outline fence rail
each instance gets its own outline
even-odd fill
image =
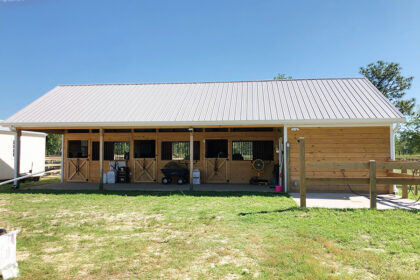
[[[328,184],[332,185],[341,184],[369,184],[370,204],[370,208],[376,208],[376,184],[402,184],[402,197],[407,199],[407,185],[416,185],[415,190],[415,194],[418,195],[417,185],[420,185],[420,176],[413,176],[416,174],[416,170],[420,170],[420,161],[401,161],[379,162],[372,160],[368,162],[306,162],[305,157],[305,140],[303,137],[298,139],[299,147],[299,175],[300,203],[301,207],[306,207],[306,188],[307,184]],[[306,177],[306,168],[308,168],[312,171],[319,171],[329,169],[358,169],[369,170],[369,177]],[[376,171],[382,169],[389,170],[386,177],[376,177]],[[392,171],[395,169],[401,169],[402,173],[396,173]],[[412,175],[407,174],[407,170],[412,170]]]
[[[56,172],[61,172],[61,156],[46,156],[45,161],[45,168],[47,171],[50,170],[56,170]]]

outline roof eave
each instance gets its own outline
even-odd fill
[[[8,127],[13,126],[16,128],[64,128],[83,127],[142,127],[172,127],[217,126],[221,126],[264,125],[282,126],[285,125],[289,126],[310,125],[353,125],[357,126],[362,125],[387,125],[395,123],[401,123],[406,122],[405,118],[385,118],[383,119],[339,119],[305,120],[269,120],[255,121],[251,120],[245,121],[155,121],[133,122],[36,122],[26,123],[2,122],[0,125]]]

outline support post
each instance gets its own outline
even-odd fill
[[[289,170],[290,162],[287,161],[288,159],[289,154],[287,138],[287,126],[284,126],[283,129],[283,133],[284,151],[284,156],[283,154],[284,160],[284,168],[283,166],[284,172],[283,176],[284,180],[284,191],[287,193],[290,185],[290,183],[288,180]]]
[[[60,165],[61,171],[61,178],[60,180],[62,184],[64,181],[64,134],[62,134],[61,137],[61,167]]]
[[[288,142],[286,142],[286,150],[285,148],[286,154],[286,160],[285,158],[286,164],[285,169],[286,173],[285,176],[286,174],[285,183],[286,181],[285,192],[288,192],[289,188],[291,189],[291,176],[290,159],[290,143]]]
[[[190,190],[194,189],[193,188],[193,161],[194,147],[193,142],[194,144],[193,137],[193,128],[191,128],[189,129],[190,133],[190,164],[189,177],[190,185]]]
[[[99,190],[102,191],[103,191],[103,180],[104,158],[104,129],[102,128],[100,128],[99,132],[100,136],[99,151],[99,167],[100,177]]]
[[[21,147],[21,130],[17,129],[16,129],[14,137],[14,150],[13,155],[14,153],[14,179],[16,179],[19,177],[20,167]],[[13,189],[18,189],[19,187],[19,182],[17,179],[13,184]]]
[[[376,199],[376,161],[374,160],[370,160],[369,163],[369,180],[370,188],[369,192],[370,198],[370,207],[371,209],[375,209],[377,208]]]
[[[299,175],[300,179],[299,179],[300,199],[300,207],[306,207],[306,180],[305,159],[305,140],[302,136],[298,139],[299,147]]]
[[[407,185],[402,185],[402,198],[408,198],[408,192]],[[402,168],[404,169],[401,169],[401,173],[403,174],[407,173],[407,169],[406,168]]]
[[[285,191],[283,182],[282,181],[282,175],[281,175],[283,167],[283,163],[282,158],[284,154],[283,139],[282,137],[279,137],[278,146],[279,153],[278,154],[278,174],[278,185],[280,185],[283,187],[283,191]]]

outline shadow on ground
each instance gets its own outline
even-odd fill
[[[265,192],[229,191],[224,192],[218,191],[213,192],[209,191],[184,191],[180,190],[176,191],[134,191],[127,190],[125,191],[107,190],[102,191],[98,190],[39,190],[19,189],[15,190],[10,187],[0,189],[0,194],[6,194],[4,193],[13,194],[54,194],[59,195],[64,194],[68,195],[69,194],[96,194],[109,195],[132,196],[155,196],[160,197],[164,196],[181,195],[199,197],[238,197],[251,196],[274,197],[284,196],[285,197],[291,197],[286,193],[274,193]]]

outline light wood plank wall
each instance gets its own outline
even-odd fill
[[[194,161],[194,168],[199,168],[201,173],[201,182],[206,183],[205,152],[205,144],[203,140],[208,139],[228,139],[228,159],[229,157],[228,167],[227,182],[234,183],[249,183],[250,178],[256,175],[256,171],[252,169],[250,161],[232,161],[232,141],[270,140],[274,141],[274,149],[278,145],[279,133],[275,127],[273,131],[261,132],[194,132],[194,141],[200,141],[200,161]],[[164,167],[169,161],[161,160],[161,141],[189,141],[189,132],[157,132],[137,133],[133,132],[131,133],[104,133],[104,141],[130,141],[130,160],[127,162],[131,172],[131,181],[134,176],[134,160],[132,155],[134,155],[134,140],[156,140],[156,154],[157,164],[156,173],[157,183],[161,182],[163,175],[160,169]],[[68,168],[67,150],[68,140],[89,140],[88,156],[89,162],[89,175],[88,182],[99,182],[99,161],[92,161],[92,153],[91,155],[92,142],[99,141],[99,133],[64,133],[65,140],[64,149],[65,161],[64,179],[69,177]],[[273,172],[274,164],[278,162],[278,155],[274,150],[274,161],[266,161],[266,166],[263,174],[263,178],[269,178],[273,177]],[[109,171],[109,161],[104,161],[104,172]],[[183,163],[189,164],[189,161],[180,161]]]
[[[361,161],[366,162],[370,160],[382,161],[386,161],[390,159],[390,130],[389,126],[383,126],[381,127],[310,127],[300,128],[297,132],[288,127],[288,141],[290,142],[291,178],[292,182],[291,191],[299,191],[299,188],[294,186],[293,182],[299,180],[299,152],[297,140],[300,136],[305,138],[305,147],[306,161],[346,162],[351,161]],[[307,168],[306,173],[307,177],[344,177],[340,169],[332,170],[312,170]],[[306,187],[308,192],[326,192],[330,191],[337,192],[350,192],[348,186],[336,186],[330,185],[318,186],[310,185]],[[368,177],[369,170],[344,170],[345,177]],[[377,193],[388,193],[392,192],[392,186],[388,185],[377,185]],[[351,186],[352,191],[368,193],[368,186],[358,185],[360,186]],[[377,170],[377,176],[386,176],[386,170]]]

